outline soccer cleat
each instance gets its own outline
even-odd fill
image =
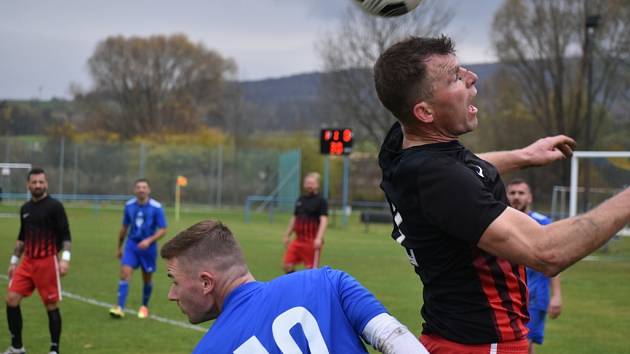
[[[56,351],[53,351],[49,352],[49,354],[58,354],[58,352]]]
[[[126,315],[120,306],[116,306],[112,308],[109,311],[110,316],[114,318],[122,318]]]
[[[138,311],[138,318],[143,319],[144,319],[149,317],[149,311],[148,307],[144,306],[141,306]]]
[[[26,354],[25,348],[24,347],[20,348],[15,348],[12,346],[10,346],[7,350],[2,353],[3,354]]]

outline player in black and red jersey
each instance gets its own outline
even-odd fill
[[[60,277],[66,274],[69,269],[71,242],[71,237],[67,218],[63,205],[58,201],[49,196],[47,192],[47,179],[44,170],[40,168],[34,168],[29,171],[27,178],[27,185],[32,198],[21,207],[20,214],[20,229],[14,252],[11,259],[8,271],[9,281],[7,300],[7,318],[10,332],[12,337],[10,347],[3,354],[25,354],[21,336],[22,328],[22,317],[20,307],[20,303],[23,298],[30,296],[36,288],[48,312],[51,339],[50,354],[58,354],[61,329],[61,319],[58,303],[61,299]],[[56,258],[61,250],[61,259]],[[18,261],[23,254],[22,262]]]
[[[286,249],[283,262],[285,272],[289,273],[294,271],[297,264],[303,263],[306,268],[317,268],[324,240],[324,234],[327,226],[328,218],[328,207],[326,199],[319,195],[319,173],[312,172],[306,175],[303,182],[303,186],[305,194],[298,198],[295,205],[294,215],[290,220],[286,231],[283,238]],[[291,234],[295,233],[296,238],[291,241]]]
[[[422,315],[425,321],[421,340],[431,354],[490,353],[526,354],[528,350],[526,321],[528,317],[525,265],[552,276],[600,247],[630,220],[630,189],[625,190],[593,210],[579,216],[542,226],[525,214],[508,206],[505,189],[499,174],[524,167],[544,165],[571,155],[576,142],[562,135],[542,139],[522,149],[474,155],[457,140],[459,136],[473,130],[478,124],[477,109],[474,105],[476,74],[460,66],[450,39],[444,36],[439,38],[412,38],[399,42],[383,52],[377,61],[374,72],[376,90],[380,100],[398,119],[389,132],[380,150],[379,161],[383,174],[382,187],[390,204],[394,223],[392,237],[404,247],[424,285]]]

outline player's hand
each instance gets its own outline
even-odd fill
[[[549,317],[553,319],[557,318],[560,314],[562,310],[562,301],[561,297],[557,296],[552,296],[552,297],[549,304],[548,311]]]
[[[116,257],[119,259],[123,258],[122,257],[122,252],[121,248],[118,248],[116,253]]]
[[[137,247],[142,250],[144,250],[150,247],[151,243],[152,243],[151,240],[147,239],[146,239],[138,243]]]
[[[558,135],[540,139],[521,150],[525,153],[529,162],[527,167],[534,166],[543,166],[555,161],[565,159],[571,157],[576,146],[575,140],[565,135]]]
[[[7,274],[9,279],[11,279],[17,267],[17,265],[15,264],[11,264],[8,269]]]
[[[59,263],[59,272],[61,276],[63,276],[67,274],[70,266],[68,261],[61,260]]]
[[[315,238],[313,242],[313,245],[314,249],[318,250],[322,248],[323,244],[323,240],[320,238]]]

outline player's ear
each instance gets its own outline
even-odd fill
[[[199,274],[199,280],[201,283],[204,295],[212,292],[214,288],[215,282],[215,278],[213,274],[208,272],[203,272]]]
[[[412,109],[412,113],[415,119],[423,123],[430,123],[434,120],[432,107],[427,101],[422,101],[415,104]]]

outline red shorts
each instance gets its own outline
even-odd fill
[[[294,239],[289,245],[284,256],[284,265],[293,265],[303,263],[306,268],[313,268],[314,264],[315,255],[315,251],[312,240],[307,240],[303,241],[299,239]]]
[[[26,297],[30,296],[36,287],[44,304],[54,304],[61,300],[61,288],[57,257],[53,255],[48,257],[35,259],[27,257],[24,257],[11,278],[8,287],[10,292],[14,292],[22,295]]]
[[[447,340],[437,335],[430,335],[424,334],[419,338],[422,343],[431,354],[528,354],[528,342],[526,338],[507,342],[489,344],[467,345]]]

